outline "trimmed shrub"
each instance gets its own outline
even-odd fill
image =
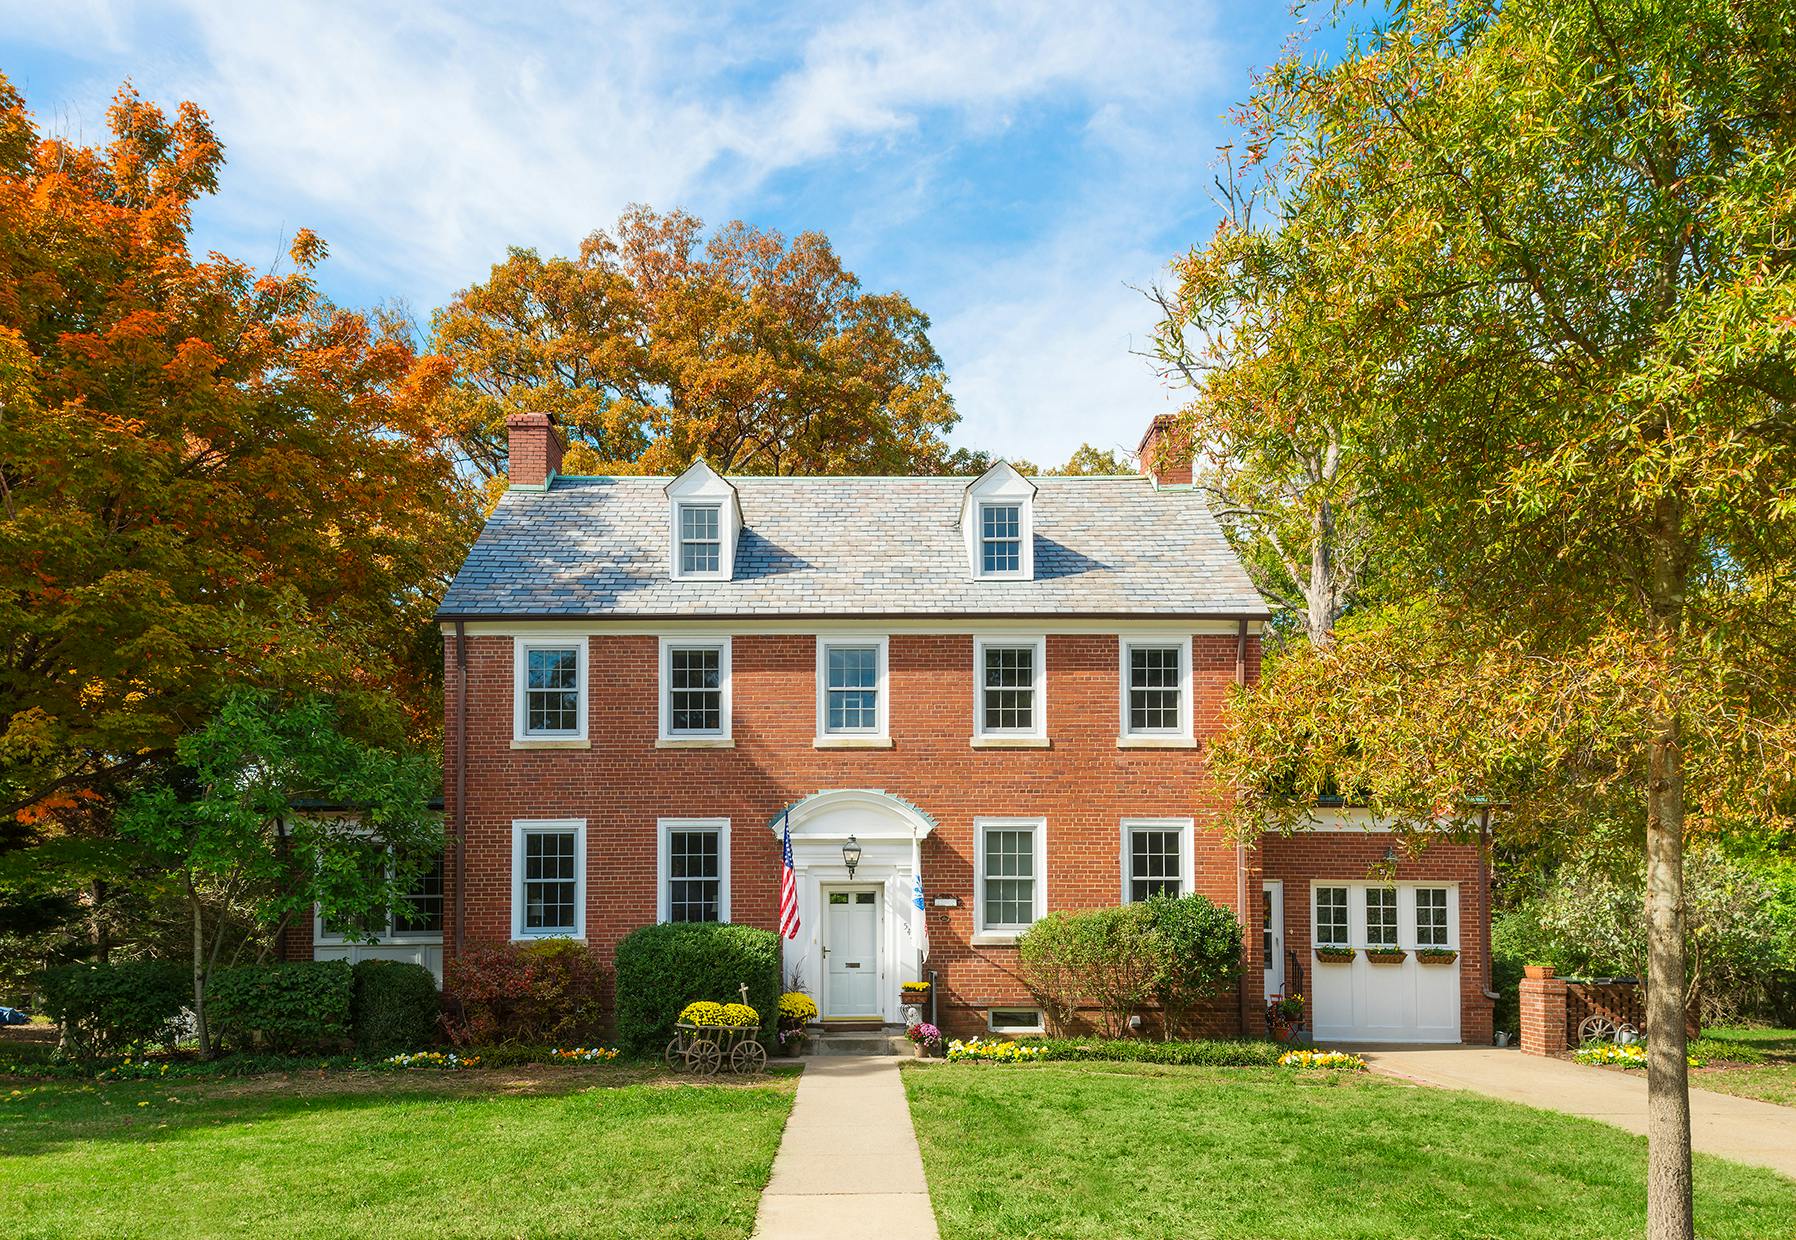
[[[259,1046],[282,1053],[339,1048],[350,1042],[353,970],[346,960],[240,966],[216,971],[207,996],[208,1018],[219,1039],[237,1047]]]
[[[640,1053],[657,1053],[672,1036],[675,1022],[681,1010],[694,1001],[740,1002],[740,985],[748,985],[747,1004],[759,1013],[777,1013],[782,986],[780,940],[774,932],[740,925],[683,923],[647,926],[634,931],[619,943],[616,954],[617,986],[617,1039],[628,1049]],[[763,1023],[762,1041],[773,1038],[773,1020]]]
[[[469,949],[447,961],[445,972],[445,1028],[451,1041],[459,1045],[511,1042],[562,1044],[602,1033],[604,1025],[603,992],[606,971],[586,945],[571,940],[555,939],[538,942]]]
[[[1177,897],[1155,896],[1141,906],[1155,946],[1156,961],[1150,989],[1163,1014],[1163,1033],[1168,1039],[1186,1031],[1196,1008],[1233,985],[1240,974],[1243,936],[1242,926],[1233,913],[1197,893]]]
[[[351,1018],[357,1050],[363,1054],[409,1051],[434,1045],[439,1036],[442,1001],[431,972],[419,964],[376,959],[358,962],[353,969]]]
[[[61,1026],[63,1047],[71,1055],[90,1057],[117,1051],[135,1043],[162,1043],[171,1037],[171,1026],[192,999],[190,976],[182,967],[157,961],[111,964],[74,964],[51,969],[44,974],[42,985],[43,1011]]]
[[[1045,1049],[1044,1059],[1060,1061],[1117,1061],[1189,1066],[1232,1067],[1273,1067],[1290,1047],[1269,1041],[1249,1040],[1154,1041],[1130,1039],[1044,1039],[1034,1043]]]

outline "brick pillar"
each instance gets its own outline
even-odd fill
[[[1526,1053],[1540,1055],[1555,1055],[1566,1048],[1567,983],[1555,976],[1555,970],[1549,966],[1527,966],[1526,975],[1520,984],[1520,1000],[1521,1048]]]
[[[546,486],[559,472],[563,449],[561,440],[546,413],[534,412],[507,416],[508,444],[508,479],[511,486],[538,488]]]

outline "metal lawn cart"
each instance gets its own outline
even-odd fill
[[[761,1026],[700,1026],[681,1022],[676,1024],[676,1032],[665,1048],[664,1059],[669,1067],[676,1070],[682,1069],[700,1075],[713,1075],[725,1068],[739,1074],[761,1073],[766,1069],[767,1059],[765,1048],[757,1041]]]

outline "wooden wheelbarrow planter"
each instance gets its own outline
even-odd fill
[[[765,1049],[758,1040],[761,1026],[700,1026],[681,1022],[676,1024],[676,1032],[665,1048],[664,1059],[669,1068],[707,1076],[716,1074],[725,1068],[740,1075],[764,1072],[768,1061]]]

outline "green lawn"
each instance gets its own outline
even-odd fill
[[[1777,1028],[1718,1027],[1705,1030],[1701,1043],[1694,1051],[1712,1065],[1691,1073],[1691,1084],[1701,1088],[1796,1107],[1796,1030]],[[1748,1063],[1722,1062],[1741,1058]]]
[[[612,1068],[544,1068],[437,1075],[335,1074],[101,1085],[0,1079],[0,1200],[7,1234],[36,1237],[380,1236],[747,1237],[796,1088],[792,1075],[764,1078],[757,1084],[691,1085],[657,1072]]]
[[[1360,1076],[1305,1075],[1286,1071],[1052,1063],[1020,1066],[917,1064],[904,1077],[944,1240],[982,1240],[991,1236],[1123,1240],[1133,1237],[1324,1237],[1335,1240],[1405,1237],[1599,1238],[1640,1236],[1644,1229],[1644,1140],[1600,1124],[1455,1092]],[[1705,1237],[1759,1240],[1796,1235],[1796,1182],[1763,1171],[1700,1156],[1696,1167],[1698,1232]]]

